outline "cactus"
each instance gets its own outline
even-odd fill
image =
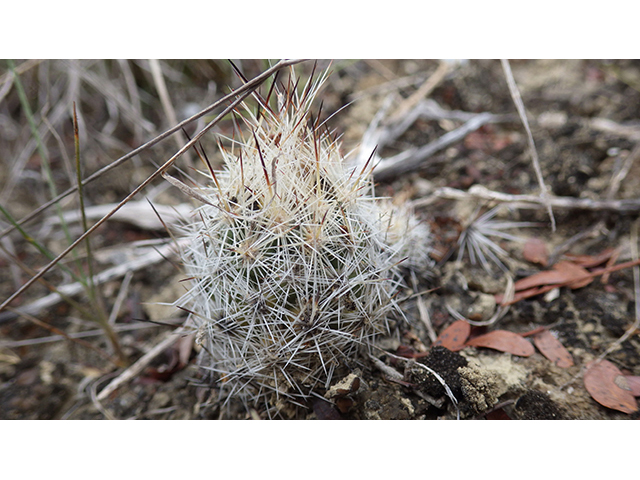
[[[323,80],[310,81],[300,94],[296,92],[290,79],[288,92],[278,93],[278,108],[265,107],[259,119],[247,110],[243,118],[250,133],[223,152],[225,165],[223,172],[206,172],[209,186],[200,188],[200,195],[206,200],[183,228],[190,241],[181,256],[192,287],[176,304],[189,311],[198,328],[197,342],[202,345],[200,365],[220,381],[227,398],[240,398],[247,408],[264,409],[270,416],[288,405],[304,406],[308,397],[328,387],[337,368],[358,359],[361,351],[371,347],[376,335],[389,332],[389,319],[401,314],[395,299],[402,281],[397,267],[407,249],[407,229],[414,225],[406,214],[394,215],[389,208],[381,209],[373,191],[369,165],[349,169],[339,150],[339,144],[310,120],[310,105]]]

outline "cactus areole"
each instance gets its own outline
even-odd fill
[[[259,119],[247,109],[241,113],[247,127],[242,140],[235,140],[233,148],[222,150],[225,162],[223,172],[206,171],[207,182],[197,192],[208,201],[197,208],[182,232],[191,240],[181,254],[191,288],[176,304],[189,311],[198,331],[196,342],[203,346],[199,363],[220,383],[222,399],[239,398],[246,406],[277,414],[283,404],[304,406],[310,395],[321,394],[329,386],[338,366],[354,363],[371,346],[375,336],[389,331],[389,319],[400,312],[394,299],[402,282],[397,265],[401,262],[407,239],[399,222],[407,222],[407,217],[382,209],[374,196],[369,166],[348,167],[335,142],[323,127],[311,124],[310,105],[322,81],[311,82],[300,92],[296,92],[290,79],[290,90],[277,93],[277,107],[262,108]]]

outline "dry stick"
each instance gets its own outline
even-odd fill
[[[174,163],[176,159],[198,142],[203,135],[214,126],[225,116],[232,111],[261,84],[271,73],[280,68],[290,65],[292,63],[282,61],[264,73],[256,77],[250,82],[247,83],[243,86],[252,85],[248,88],[244,89],[244,93],[232,103],[196,135],[175,154],[143,182],[129,195],[117,205],[114,209],[95,224],[68,247],[57,257],[43,268],[17,291],[4,302],[0,306],[0,312],[11,302],[25,291],[63,258],[118,210],[131,199]]]
[[[136,376],[158,355],[178,340],[178,335],[184,331],[182,327],[181,327],[172,332],[168,336],[132,365],[121,373],[121,374],[109,383],[96,397],[98,401],[102,401],[119,387]]]
[[[424,98],[428,96],[443,80],[449,70],[449,63],[445,61],[441,61],[441,62],[436,70],[424,83],[421,87],[408,98],[402,102],[390,117],[390,122],[393,123],[398,121],[402,118]]]
[[[166,259],[174,251],[175,247],[173,243],[160,246],[152,249],[135,259],[117,265],[97,274],[92,278],[95,285],[102,284],[124,275],[128,272],[134,272]],[[85,287],[79,282],[59,286],[55,291],[30,303],[13,309],[15,312],[36,315],[44,309],[49,308],[63,300],[84,291]],[[4,323],[16,317],[13,313],[5,312],[0,315],[0,324]]]
[[[640,156],[640,143],[638,143],[625,159],[623,164],[612,176],[607,193],[607,200],[613,199],[620,187],[621,182],[628,174],[633,164]]]
[[[411,171],[418,167],[425,159],[450,145],[463,139],[469,133],[494,120],[494,115],[490,113],[481,113],[476,116],[457,129],[451,131],[432,142],[422,147],[406,151],[393,157],[382,160],[373,170],[373,175],[376,180],[381,180],[388,179],[403,173]]]
[[[550,196],[545,200],[535,195],[512,195],[500,192],[492,191],[481,185],[474,185],[468,191],[464,191],[448,187],[442,187],[435,190],[429,197],[411,202],[412,207],[423,207],[431,204],[440,198],[444,198],[456,200],[466,200],[474,198],[502,203],[508,203],[521,204],[522,207],[539,208],[550,205],[554,208],[571,209],[580,209],[597,211],[604,210],[610,210],[622,212],[640,212],[640,199],[604,200],[580,199],[572,197],[564,197]]]
[[[547,262],[547,268],[553,265],[558,261],[560,257],[585,238],[589,238],[593,235],[602,230],[605,223],[601,220],[586,229],[576,234],[555,248],[553,252],[549,256]]]
[[[39,337],[23,340],[4,340],[0,341],[0,348],[16,348],[26,346],[30,346],[56,342],[65,339],[79,339],[104,335],[104,330],[100,329],[95,329],[72,333],[67,333],[63,332],[59,335],[52,335],[44,337]],[[132,331],[151,328],[158,328],[165,325],[161,325],[147,322],[138,322],[127,324],[118,324],[113,326],[113,331],[120,332]],[[179,324],[179,322],[175,322],[174,326]]]
[[[115,325],[117,318],[128,291],[129,286],[132,278],[133,278],[133,273],[129,270],[125,275],[120,287],[118,294],[114,302],[111,312],[107,321],[108,325]]]
[[[419,311],[420,317],[427,330],[428,335],[433,345],[437,339],[437,335],[433,327],[430,317],[427,306],[425,305],[424,300],[421,296],[418,296],[417,301],[417,306]]]
[[[526,115],[526,111],[510,67],[508,60],[505,59],[501,60],[510,92],[522,121],[526,131],[531,152],[532,160],[537,179],[541,190],[541,197],[547,209],[551,221],[552,231],[556,231],[556,224],[551,205],[548,200],[548,190],[545,184],[540,166],[537,152],[533,138]]]
[[[145,150],[155,145],[192,122],[209,113],[236,96],[242,94],[248,90],[252,91],[276,71],[285,67],[294,65],[301,62],[301,60],[293,60],[289,61],[282,61],[277,64],[214,103],[198,113],[181,122],[177,125],[146,143],[135,149],[83,180],[82,184],[86,185],[99,177]],[[39,207],[31,213],[19,220],[16,224],[21,225],[29,221],[54,204],[77,190],[77,186],[74,186]],[[0,233],[0,239],[15,230],[16,226],[11,226]],[[209,124],[202,131],[208,130],[213,125]],[[214,121],[220,121],[217,117]]]
[[[159,60],[155,59],[150,59],[149,62],[151,72],[156,89],[160,97],[162,107],[170,124],[174,125],[178,123],[174,107],[171,101],[167,87],[164,78]],[[191,157],[187,151],[185,157],[187,165],[193,166]],[[178,137],[174,137],[178,148],[181,148],[181,142]]]
[[[21,312],[10,307],[7,308],[7,309],[37,325],[53,333],[63,337],[71,341],[79,344],[98,353],[100,356],[114,364],[117,364],[107,353],[87,342],[78,338],[75,338],[67,334],[63,331],[28,314]]]
[[[118,59],[117,61],[124,78],[125,83],[128,93],[131,106],[137,116],[143,118],[141,103],[137,88],[136,87],[135,79],[128,60],[124,59]],[[143,137],[143,129],[136,121],[133,126],[134,128],[134,135],[135,143],[138,143]]]

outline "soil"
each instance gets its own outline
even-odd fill
[[[487,271],[465,256],[461,262],[444,254],[455,246],[459,234],[478,208],[488,209],[494,204],[440,198],[416,209],[416,216],[433,227],[434,265],[428,272],[407,270],[403,319],[390,337],[380,339],[381,351],[373,352],[385,369],[365,354],[334,377],[333,390],[322,392],[304,408],[282,410],[282,419],[637,419],[640,412],[628,414],[602,406],[589,395],[583,383],[584,367],[608,349],[634,324],[636,311],[632,269],[621,270],[581,288],[562,287],[551,295],[541,295],[516,302],[494,325],[472,328],[472,336],[499,328],[520,334],[545,325],[572,355],[574,366],[561,369],[537,351],[527,358],[484,348],[467,347],[456,352],[435,346],[418,309],[415,293],[433,290],[423,297],[436,335],[454,321],[447,306],[474,320],[486,320],[496,311],[495,295],[504,292],[506,277],[495,264]],[[146,368],[99,403],[94,396],[123,371],[94,350],[68,340],[28,345],[26,341],[53,334],[24,317],[0,319],[0,419],[244,419],[265,417],[259,409],[247,412],[240,404],[219,402],[219,385],[207,383],[197,365],[197,349],[187,336],[155,357]],[[544,181],[553,195],[583,199],[607,199],[613,176],[640,139],[640,63],[636,61],[575,61],[515,61],[510,64],[529,116]],[[500,61],[469,61],[456,64],[429,95],[444,109],[510,115],[510,120],[486,125],[425,160],[416,171],[378,184],[376,193],[413,202],[428,198],[440,186],[466,191],[474,185],[509,194],[538,194],[539,188],[531,160],[526,133],[517,115]],[[337,62],[323,94],[322,118],[351,101],[355,102],[328,122],[341,135],[345,153],[356,146],[390,91],[407,99],[439,67],[436,61],[397,60]],[[511,208],[500,212],[499,219],[537,224],[509,231],[522,238],[541,238],[551,252],[573,238],[568,253],[594,256],[609,248],[619,248],[618,262],[631,260],[631,232],[638,213],[610,210],[554,209],[557,230],[552,231],[546,209]],[[171,323],[183,321],[186,314],[156,304],[173,301],[180,294],[182,275],[168,260],[134,273],[115,325],[136,325],[142,320]],[[150,160],[161,163],[173,153],[173,144],[166,143],[95,182],[87,196],[95,206],[124,198],[151,171]],[[227,67],[202,62],[171,64],[190,83],[168,82],[179,111],[201,98],[211,99],[211,82],[235,85]],[[418,120],[396,141],[379,152],[383,158],[430,143],[463,123],[456,120]],[[118,333],[127,361],[134,362],[160,342],[174,327],[146,322],[143,326]],[[37,175],[22,175],[3,206],[19,218],[46,200],[45,186]],[[166,237],[162,230],[149,231],[120,222],[109,222],[94,234],[95,250],[129,241]],[[120,144],[85,145],[89,169],[106,164],[136,145],[131,126],[123,125],[112,132]],[[35,315],[38,319],[68,334],[95,329],[74,307],[62,302]],[[640,375],[640,340],[636,331],[605,357],[627,375]],[[499,240],[500,246],[510,254],[504,264],[516,280],[545,269],[524,259],[521,242]],[[636,161],[623,177],[613,198],[636,199],[640,190],[640,164]],[[29,275],[12,273],[11,262],[0,260],[0,298],[8,298]],[[35,270],[47,262],[12,233],[17,256]],[[26,123],[12,93],[2,104],[2,116]],[[109,310],[120,290],[121,278],[99,286]],[[19,307],[50,293],[38,283],[11,305]],[[103,124],[111,115],[105,105],[87,111],[86,123]],[[161,106],[149,100],[147,118],[162,131]],[[170,205],[186,201],[180,191],[165,190],[157,201]],[[103,335],[85,337],[94,348],[112,353]],[[244,74],[250,79],[265,67],[259,62],[243,62]],[[25,83],[42,79],[44,64],[23,75]],[[50,235],[47,245],[60,252],[65,237]],[[211,137],[203,143],[210,158],[216,163],[215,143]],[[54,284],[70,281],[60,270],[46,278]],[[11,159],[4,158],[0,181],[6,186]],[[149,76],[135,69],[137,86],[143,90]],[[20,133],[3,139],[17,153]],[[66,130],[61,139],[72,152],[73,138]],[[62,171],[64,165],[51,146],[54,165]],[[26,166],[39,164],[41,160],[35,151]],[[231,134],[232,122],[220,126],[221,132]],[[402,353],[425,353],[414,359],[402,358]],[[298,67],[310,71],[311,63]]]

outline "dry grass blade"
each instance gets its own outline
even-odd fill
[[[160,61],[156,59],[150,59],[149,64],[153,79],[155,85],[161,100],[162,107],[170,124],[178,124],[177,118],[164,78]],[[192,163],[190,152],[186,151],[184,155],[187,165],[191,167]],[[181,148],[182,145],[179,137],[175,137],[176,147]]]
[[[290,61],[282,61],[272,67],[253,79],[253,80],[243,85],[196,114],[190,117],[146,143],[124,155],[108,165],[102,168],[83,180],[82,184],[85,186],[116,167],[162,141],[173,134],[179,131],[192,122],[206,115],[235,97],[244,93],[249,90],[253,90],[274,73],[283,68],[300,63],[300,60],[292,60]],[[18,221],[17,223],[21,225],[31,220],[50,207],[77,190],[77,185],[70,188],[43,204],[32,212]],[[12,226],[0,232],[0,239],[13,231],[16,227]],[[205,129],[210,129],[212,125],[208,125]]]
[[[98,285],[123,276],[128,272],[134,272],[162,261],[175,252],[175,246],[172,244],[167,244],[157,248],[150,248],[135,258],[124,263],[108,269],[94,276],[93,280],[94,284]],[[71,284],[63,285],[57,288],[55,292],[40,298],[28,304],[15,308],[17,312],[35,315],[43,310],[51,307],[64,300],[68,302],[68,298],[72,297],[82,292],[85,287],[81,282],[76,282]],[[0,323],[5,322],[15,317],[13,313],[7,313],[0,314]]]
[[[76,337],[70,336],[63,331],[38,319],[33,316],[15,309],[8,307],[8,310],[17,315],[22,317],[35,324],[45,329],[66,339],[79,344],[86,348],[87,348],[96,352],[105,359],[117,365],[117,362],[110,358],[105,352],[89,343]]]
[[[425,81],[421,87],[408,98],[398,106],[391,116],[390,121],[395,122],[402,118],[420,101],[427,96],[442,82],[451,67],[447,61],[441,61],[435,72]]]
[[[131,366],[125,370],[107,385],[95,398],[99,401],[103,401],[112,393],[122,385],[134,378],[158,355],[178,340],[178,336],[185,332],[181,326],[173,332],[167,335],[166,338],[156,345]]]
[[[531,152],[532,160],[537,179],[541,190],[541,197],[548,211],[552,227],[552,231],[556,231],[556,224],[551,205],[548,200],[548,189],[544,181],[540,165],[537,151],[527,118],[525,108],[510,67],[508,60],[504,59],[501,61],[505,74],[509,88],[517,110],[525,128]]]
[[[135,189],[110,212],[97,222],[52,261],[44,267],[18,290],[0,305],[0,311],[1,311],[36,282],[41,277],[84,240],[117,211],[172,165],[182,154],[193,146],[208,131],[214,126],[224,117],[231,112],[240,104],[265,80],[273,73],[281,68],[291,65],[297,62],[283,61],[277,64],[273,67],[246,84],[235,92],[234,95],[238,95],[238,91],[242,91],[238,98],[234,101],[196,135],[175,154]]]

